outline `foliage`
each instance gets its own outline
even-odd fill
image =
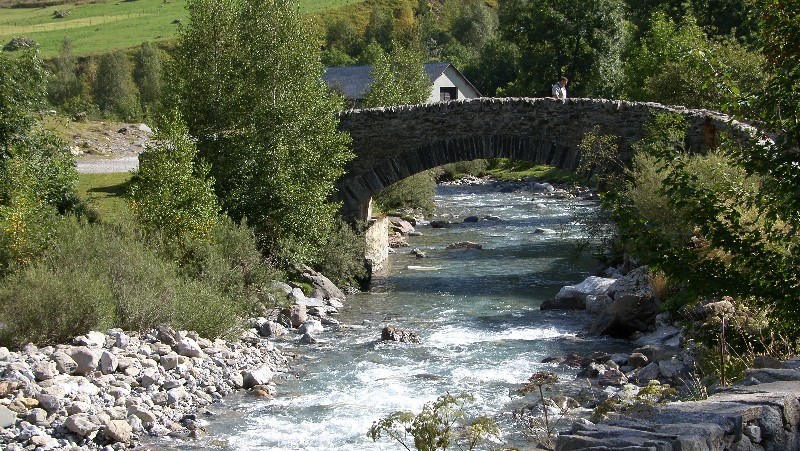
[[[236,220],[247,219],[258,231],[265,247],[275,255],[281,254],[288,259],[311,262],[327,238],[326,233],[338,207],[328,201],[334,183],[343,173],[343,165],[353,156],[348,149],[349,136],[337,131],[336,113],[342,106],[340,99],[329,93],[321,77],[323,70],[316,40],[292,3],[287,0],[262,1],[248,0],[197,0],[189,2],[191,22],[183,31],[176,52],[174,90],[179,96],[179,105],[202,156],[211,163],[217,193],[225,210]]]
[[[133,78],[138,91],[142,111],[147,115],[151,115],[158,107],[161,98],[162,72],[162,57],[158,49],[151,42],[146,41],[138,48],[134,54]]]
[[[580,7],[554,0],[513,0],[501,3],[499,13],[501,34],[505,40],[516,45],[521,54],[519,76],[504,93],[537,97],[548,91],[551,84],[564,74],[571,80],[571,96],[612,96],[621,89],[620,82],[621,56],[627,39],[623,0],[594,0],[583,3]]]
[[[435,207],[434,199],[436,184],[436,173],[432,170],[428,170],[411,176],[396,183],[382,190],[375,195],[373,199],[378,209],[382,211],[390,211],[405,208],[411,208],[419,210],[428,215],[433,213]]]
[[[131,210],[148,235],[166,247],[176,247],[179,255],[195,242],[210,240],[212,229],[217,219],[219,209],[213,189],[213,180],[208,176],[209,168],[203,161],[196,161],[197,150],[179,114],[161,119],[162,124],[155,132],[151,146],[139,156],[140,166],[130,186]]]
[[[48,244],[52,229],[51,224],[55,211],[65,212],[76,205],[74,189],[76,174],[72,164],[72,159],[64,144],[53,135],[41,130],[35,113],[42,104],[45,95],[44,86],[45,74],[41,62],[34,53],[25,53],[18,56],[8,57],[0,54],[0,70],[4,75],[0,81],[0,117],[4,118],[0,124],[0,226],[2,230],[0,237],[0,266],[4,272],[16,264],[30,264]]]
[[[581,180],[574,173],[551,166],[533,163],[521,160],[503,159],[493,159],[489,160],[488,171],[492,176],[500,180],[520,180],[531,179],[544,182],[559,183],[576,183]]]
[[[51,68],[47,84],[47,98],[51,105],[63,108],[65,105],[74,104],[83,96],[83,85],[78,76],[78,67],[76,58],[73,53],[73,45],[71,39],[65,38],[62,44],[61,51],[56,57],[52,59],[50,64]]]
[[[423,61],[424,56],[420,52],[410,49],[397,46],[389,53],[381,55],[373,64],[370,87],[365,100],[365,107],[389,106],[405,104],[417,104],[426,102],[430,96],[431,86],[430,81],[424,70]]]
[[[529,408],[517,409],[514,412],[514,417],[518,424],[522,425],[523,430],[532,436],[548,449],[554,449],[557,435],[556,427],[559,421],[565,418],[569,408],[568,403],[558,412],[556,420],[551,425],[549,414],[549,404],[547,399],[544,394],[544,390],[548,390],[559,381],[556,374],[548,371],[539,371],[532,374],[528,380],[518,391],[519,394],[524,396],[531,393],[538,394],[539,396],[538,404],[542,412],[541,418],[533,413],[533,409]]]
[[[662,13],[654,16],[648,30],[634,49],[625,68],[625,95],[635,100],[657,101],[667,104],[675,104],[698,108],[716,108],[722,103],[730,100],[735,92],[761,92],[765,87],[763,80],[763,59],[757,54],[749,51],[736,41],[724,40],[717,41],[708,37],[692,16],[687,16],[678,23],[674,22]]]
[[[57,221],[52,242],[38,261],[6,277],[0,288],[0,321],[5,325],[0,334],[2,345],[21,345],[25,343],[55,344],[91,330],[112,327],[143,331],[161,323],[170,323],[176,328],[196,331],[205,337],[229,336],[241,328],[243,318],[257,313],[262,315],[273,306],[266,289],[271,280],[282,276],[263,261],[251,229],[228,220],[220,221],[213,229],[214,241],[204,243],[196,249],[193,264],[179,267],[176,263],[163,258],[163,253],[144,241],[140,232],[131,223],[121,223],[111,226],[100,224],[84,224],[70,217]]]
[[[482,94],[490,97],[502,95],[508,85],[515,80],[519,71],[519,65],[521,58],[519,48],[513,43],[495,37],[487,41],[480,50],[477,58],[477,62],[464,68],[463,73],[479,90]]]
[[[724,296],[721,300],[708,299],[700,303],[686,314],[689,323],[686,334],[695,344],[698,357],[698,369],[701,375],[724,386],[742,379],[747,368],[752,368],[758,356],[766,356],[778,360],[785,360],[797,354],[800,349],[800,343],[779,330],[780,319],[776,318],[774,308],[765,305],[763,301],[751,298],[746,299]]]
[[[591,132],[587,132],[577,147],[581,151],[578,172],[587,178],[605,179],[619,173],[626,167],[619,150],[619,144],[620,138],[615,135],[600,134],[600,126],[596,125]]]
[[[486,175],[488,167],[488,161],[484,159],[479,159],[477,160],[457,162],[444,165],[436,169],[437,177],[438,180],[455,180],[467,175],[478,176],[482,176]]]
[[[94,99],[103,114],[129,121],[135,120],[141,117],[141,111],[137,96],[136,86],[132,78],[132,66],[127,56],[121,50],[102,55],[99,61],[93,88]]]
[[[364,263],[364,258],[366,251],[365,245],[366,241],[363,224],[359,224],[354,227],[340,220],[331,226],[333,230],[329,233],[329,239],[319,254],[319,263],[313,268],[325,275],[336,285],[342,287],[362,287],[368,279],[369,275]]]
[[[474,399],[471,395],[463,394],[456,396],[446,394],[424,405],[422,411],[416,415],[407,411],[395,412],[373,423],[367,435],[374,441],[386,437],[397,442],[407,450],[411,450],[409,440],[413,438],[413,446],[418,450],[425,451],[444,450],[456,445],[460,449],[474,449],[484,441],[494,438],[499,438],[499,429],[493,420],[483,415],[471,420],[467,419],[466,404]]]

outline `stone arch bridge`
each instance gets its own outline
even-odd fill
[[[650,103],[593,99],[568,99],[566,103],[548,98],[478,98],[452,102],[346,111],[342,113],[340,129],[351,133],[356,158],[347,165],[345,174],[337,183],[337,198],[343,202],[344,217],[366,220],[370,218],[371,197],[382,189],[411,175],[448,163],[487,158],[508,158],[549,165],[568,170],[577,170],[580,159],[578,145],[586,133],[599,126],[599,133],[617,135],[623,155],[629,155],[632,144],[643,137],[645,124],[658,113],[673,112],[683,115],[688,122],[687,147],[700,152],[717,146],[721,131],[727,130],[735,139],[750,140],[755,129],[717,112]]]

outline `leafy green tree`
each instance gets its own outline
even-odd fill
[[[650,29],[632,51],[625,72],[625,95],[636,100],[657,101],[669,104],[677,104],[699,108],[718,108],[722,103],[730,101],[735,92],[750,92],[763,90],[763,58],[734,41],[717,42],[709,38],[691,16],[686,16],[681,23],[675,23],[662,12],[653,17]]]
[[[139,156],[140,166],[131,184],[130,193],[132,211],[145,230],[166,248],[177,247],[177,251],[185,251],[188,247],[211,239],[211,231],[215,224],[219,210],[208,165],[196,160],[197,150],[189,136],[188,131],[179,115],[163,118],[154,135],[153,144]]]
[[[467,0],[466,2],[449,0],[445,5],[457,4],[456,14],[452,14],[449,25],[451,35],[462,44],[468,46],[476,51],[483,47],[486,42],[494,36],[497,28],[497,16],[495,12],[486,5],[486,3],[478,0]]]
[[[427,101],[430,95],[431,86],[423,65],[423,55],[415,50],[394,46],[394,50],[389,54],[384,54],[375,62],[371,73],[372,81],[366,97],[365,106],[372,107],[422,103]],[[402,180],[385,189],[375,197],[377,204],[386,210],[404,207],[419,208],[428,213],[432,213],[435,188],[435,177],[431,171],[425,171]]]
[[[151,114],[157,107],[159,103],[161,95],[162,75],[162,58],[157,48],[149,42],[143,42],[134,54],[134,59],[133,78],[138,90],[142,110],[147,114]]]
[[[94,95],[96,103],[104,114],[113,116],[125,120],[133,120],[141,117],[141,112],[137,98],[136,86],[132,78],[132,66],[126,55],[122,51],[118,50],[111,53],[104,54],[100,59],[94,81]]]
[[[369,20],[364,32],[364,40],[367,44],[374,42],[380,45],[384,51],[389,51],[392,47],[392,41],[394,37],[394,17],[392,12],[379,6],[372,9]]]
[[[481,49],[475,64],[464,68],[464,74],[485,96],[501,96],[509,84],[515,80],[519,72],[519,67],[521,56],[518,48],[513,43],[497,38],[491,38]]]
[[[176,77],[175,89],[191,135],[197,137],[200,154],[210,162],[223,209],[236,220],[246,219],[260,234],[263,243],[269,251],[289,259],[312,262],[326,238],[338,206],[329,202],[334,182],[343,174],[343,165],[353,156],[348,149],[349,136],[337,131],[337,113],[342,107],[341,99],[329,93],[323,79],[318,43],[293,3],[288,0],[194,0],[189,2],[190,24],[183,30],[177,47],[173,73]]]
[[[566,75],[570,80],[570,96],[594,96],[613,97],[620,88],[621,57],[628,37],[623,0],[593,0],[582,3],[579,8],[573,4],[556,0],[510,0],[499,4],[500,31],[505,40],[516,45],[521,53],[519,78],[507,89],[508,94],[523,95],[549,95],[550,85],[562,75]]]
[[[47,82],[47,97],[49,102],[54,106],[61,107],[70,102],[80,98],[83,94],[83,86],[78,76],[78,67],[77,62],[72,50],[72,42],[69,38],[65,37],[59,54],[51,61],[51,70]]]
[[[430,97],[431,84],[424,69],[423,61],[424,55],[412,49],[395,46],[389,54],[382,54],[373,64],[373,68],[371,72],[371,84],[365,100],[365,106],[369,107],[424,103]]]
[[[36,112],[44,105],[46,76],[42,63],[32,51],[16,56],[0,55],[0,72],[4,73],[0,81],[0,175],[0,225],[2,232],[0,239],[0,264],[5,272],[15,264],[27,264],[34,261],[47,244],[52,231],[51,223],[56,210],[65,212],[77,204],[74,188],[77,177],[71,157],[64,143],[53,135],[40,129]]]

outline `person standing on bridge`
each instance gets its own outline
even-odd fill
[[[552,85],[552,96],[559,100],[566,104],[567,95],[567,91],[566,87],[568,80],[566,77],[562,76],[559,81]]]

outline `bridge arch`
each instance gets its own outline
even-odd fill
[[[600,133],[618,135],[623,156],[630,155],[631,145],[643,137],[645,125],[658,113],[673,112],[685,116],[689,127],[686,146],[694,151],[701,152],[717,146],[721,132],[726,131],[736,139],[749,140],[755,135],[755,128],[717,112],[642,102],[615,101],[600,99],[570,99],[565,103],[547,98],[480,98],[442,103],[347,111],[341,114],[340,129],[351,134],[356,158],[347,165],[345,174],[337,183],[337,198],[342,201],[345,218],[369,219],[371,199],[374,194],[396,182],[416,173],[449,163],[487,158],[508,158],[546,164],[568,170],[576,170],[580,162],[579,144],[586,133],[598,126]]]

